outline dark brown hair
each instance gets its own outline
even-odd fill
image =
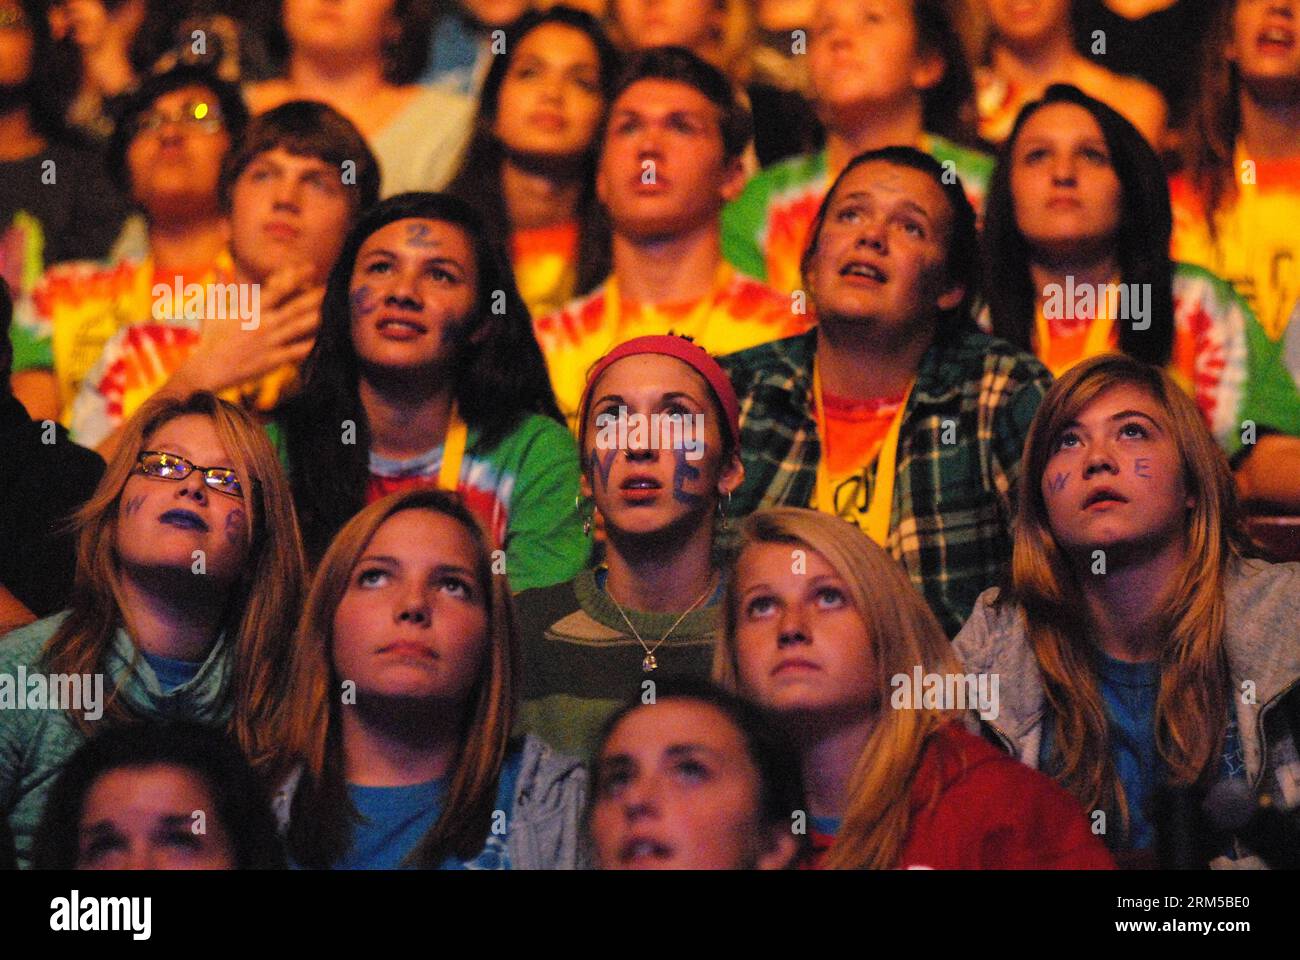
[[[378,162],[360,131],[341,113],[321,102],[298,100],[285,103],[254,118],[232,150],[225,156],[219,186],[219,196],[223,209],[229,211],[232,190],[240,175],[259,155],[279,148],[297,156],[313,157],[339,169],[342,178],[342,165],[350,160],[355,166],[355,177],[344,181],[352,200],[353,217],[379,200],[380,172]]]

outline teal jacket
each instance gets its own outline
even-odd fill
[[[42,651],[67,614],[66,610],[0,637],[0,811],[12,831],[19,867],[30,867],[32,841],[47,797],[62,767],[86,738],[58,705],[32,708],[29,696],[23,709],[2,696],[5,689],[13,690],[18,677],[43,674]],[[139,718],[153,720],[181,720],[222,726],[231,716],[230,681],[233,669],[233,645],[225,636],[219,639],[192,680],[165,694],[152,668],[138,653],[136,644],[120,626],[103,664],[101,687],[105,702],[115,689]]]

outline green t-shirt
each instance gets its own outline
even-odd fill
[[[514,592],[567,581],[587,564],[591,548],[576,505],[580,475],[576,441],[560,423],[539,414],[526,415],[492,450],[479,450],[479,430],[470,428],[456,489],[469,509],[483,521],[504,553],[504,566],[493,569],[506,574]],[[366,503],[405,489],[436,486],[442,459],[442,445],[408,461],[393,461],[371,455]],[[289,467],[281,426],[271,423],[266,429],[288,471]]]

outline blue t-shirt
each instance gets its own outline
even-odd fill
[[[1158,661],[1135,663],[1117,660],[1095,650],[1098,680],[1111,732],[1113,761],[1129,807],[1130,831],[1124,847],[1128,849],[1148,849],[1156,844],[1156,830],[1151,818],[1150,804],[1168,772],[1158,753],[1155,730],[1155,713],[1160,681],[1160,665]],[[1223,753],[1219,761],[1220,778],[1245,778],[1244,754],[1234,710],[1228,709]],[[1040,768],[1048,772],[1054,731],[1053,723],[1047,722],[1039,754]]]
[[[142,657],[150,666],[155,674],[164,693],[169,693],[187,683],[195,677],[202,666],[202,662],[195,662],[173,659],[150,653],[141,649]]]
[[[348,785],[349,797],[363,820],[353,825],[353,840],[349,851],[332,869],[401,869],[405,858],[434,824],[441,812],[447,785],[446,778],[413,785],[389,787]],[[516,749],[507,754],[498,782],[497,805],[483,849],[468,862],[449,857],[439,869],[510,869],[507,847],[509,822],[523,752]]]
[[[1151,801],[1163,777],[1163,764],[1156,749],[1155,714],[1160,682],[1160,665],[1158,661],[1134,663],[1117,660],[1097,651],[1096,660],[1101,694],[1105,705],[1112,738],[1112,758],[1128,804],[1130,824],[1128,846],[1133,849],[1148,849],[1155,844],[1155,832],[1150,816]]]
[[[832,837],[837,835],[842,823],[841,818],[811,816],[810,820],[813,830],[817,833]]]
[[[1100,691],[1106,711],[1112,740],[1112,758],[1129,807],[1130,830],[1123,847],[1127,849],[1148,849],[1155,844],[1155,835],[1148,807],[1165,772],[1157,750],[1155,731],[1155,711],[1160,679],[1160,665],[1158,661],[1135,663],[1120,661],[1096,650],[1095,660]],[[1055,726],[1049,721],[1045,726],[1039,753],[1039,767],[1049,774]]]

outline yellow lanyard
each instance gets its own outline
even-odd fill
[[[649,332],[659,334],[668,333],[671,326],[673,332],[692,336],[697,344],[707,350],[709,345],[701,342],[704,330],[696,330],[696,326],[701,326],[716,307],[719,297],[732,281],[734,272],[727,262],[723,261],[718,266],[711,291],[681,320],[670,323],[662,320],[659,313],[652,304],[640,304],[642,318],[641,325],[654,328]],[[611,275],[605,286],[604,329],[614,337],[615,344],[631,338],[623,334],[622,306],[617,275]]]
[[[897,447],[905,412],[915,382],[914,378],[909,384],[902,403],[892,418],[876,459],[876,480],[865,519],[857,524],[877,545],[884,546],[889,532],[896,473]],[[831,482],[828,463],[827,429],[819,370],[814,362],[813,375],[815,419],[821,434],[822,451],[818,463],[814,501],[818,511],[840,516],[834,501],[835,492]]]
[[[457,489],[460,471],[467,440],[467,424],[461,419],[453,403],[443,447],[443,455],[438,477],[438,485],[441,489],[452,491]]]
[[[1081,361],[1109,351],[1114,328],[1113,320],[1106,309],[1106,296],[1098,297],[1096,314],[1089,324],[1085,337],[1081,354],[1066,361],[1048,363],[1048,346],[1051,341],[1050,329],[1041,305],[1035,307],[1036,351],[1041,361],[1048,366],[1053,377],[1058,377]]]

